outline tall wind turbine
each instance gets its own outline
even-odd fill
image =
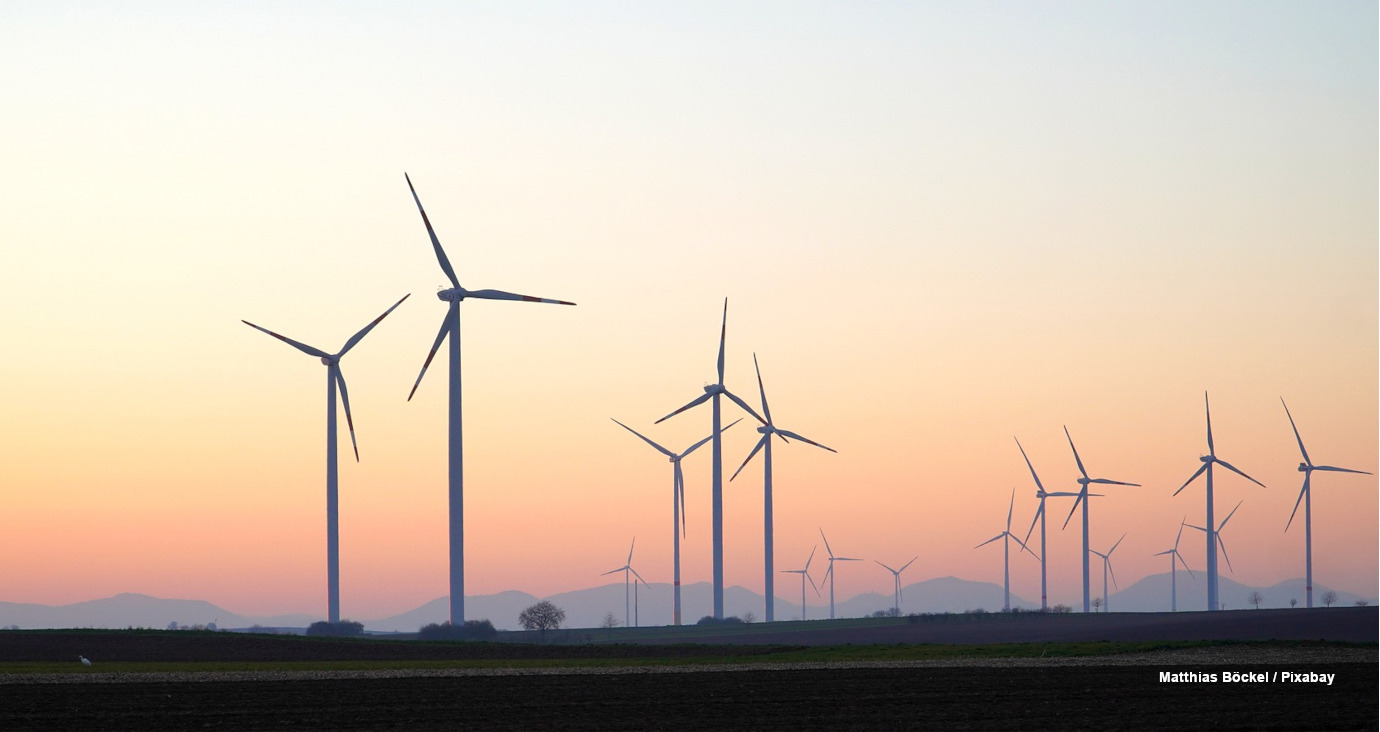
[[[1221,523],[1217,525],[1215,530],[1210,532],[1208,528],[1192,525],[1186,525],[1187,527],[1204,532],[1207,535],[1215,538],[1216,545],[1213,552],[1208,555],[1212,557],[1215,565],[1215,559],[1216,549],[1220,548],[1223,558],[1226,559],[1230,571],[1234,573],[1226,550],[1224,541],[1221,536],[1221,531],[1240,506],[1243,501],[1239,501],[1238,503]]]
[[[340,359],[386,316],[408,298],[405,296],[349,339],[337,353],[331,354],[291,339],[246,321],[241,322],[282,341],[305,353],[319,358],[327,368],[327,462],[326,467],[327,503],[328,619],[330,623],[339,623],[339,568],[337,426],[336,390],[338,385],[345,413],[356,460],[359,458],[345,381],[339,365]]]
[[[774,561],[773,538],[772,459],[772,443],[771,438],[774,433],[785,442],[790,438],[836,453],[833,449],[804,437],[792,431],[777,428],[773,423],[755,353],[754,363],[759,383],[759,388],[765,421],[757,430],[762,436],[742,464],[729,480],[732,481],[760,450],[764,452],[764,512],[765,572],[766,622],[772,622],[774,618]]]
[[[681,460],[711,439],[712,435],[695,443],[680,453],[674,453],[620,422],[614,418],[615,422],[647,443],[669,458],[673,468],[673,563],[674,567],[673,612],[673,625],[681,625],[680,560],[680,538],[684,530],[684,482],[681,464]],[[723,429],[728,429],[742,420],[736,420]]]
[[[820,532],[826,546],[826,550],[829,556],[829,565],[826,571],[825,579],[829,579],[830,589],[830,619],[834,619],[835,615],[834,588],[834,582],[835,574],[833,569],[835,561],[861,561],[861,559],[845,557],[834,556],[821,527]]]
[[[1206,473],[1206,555],[1207,595],[1208,611],[1219,609],[1218,592],[1218,575],[1214,534],[1213,465],[1218,464],[1264,488],[1263,484],[1216,456],[1212,434],[1208,395],[1205,390],[1205,408],[1207,416],[1207,438],[1209,453],[1199,458],[1203,465],[1172,495],[1176,496],[1200,475]]]
[[[1124,534],[1105,554],[1092,549],[1094,554],[1096,554],[1103,559],[1104,568],[1103,597],[1103,612],[1109,612],[1109,603],[1107,583],[1108,573],[1111,573],[1112,583],[1116,583],[1114,572],[1111,568],[1110,556],[1124,539],[1126,534]]]
[[[1329,472],[1337,472],[1354,473],[1370,475],[1370,472],[1323,465],[1314,465],[1309,457],[1287,406],[1281,399],[1297,440],[1303,460],[1298,467],[1298,471],[1304,474],[1302,489],[1286,526],[1286,533],[1297,511],[1300,500],[1305,505],[1305,547],[1306,569],[1306,607],[1313,608],[1312,597],[1311,525],[1311,473],[1315,470]]]
[[[1083,507],[1082,522],[1082,575],[1083,597],[1083,613],[1090,612],[1089,553],[1089,523],[1088,508],[1090,496],[1088,492],[1089,485],[1094,483],[1130,486],[1140,486],[1138,484],[1116,481],[1102,478],[1090,479],[1065,425],[1064,429],[1074,455],[1081,476],[1077,481],[1081,487],[1072,509],[1064,524],[1065,529],[1081,501]]]
[[[468,290],[461,286],[417,195],[409,177],[405,174],[411,192],[425,225],[440,267],[453,287],[437,292],[438,299],[448,304],[448,310],[436,339],[408,396],[409,402],[415,393],[429,365],[444,341],[449,336],[448,476],[449,528],[450,544],[449,557],[450,622],[454,626],[463,626],[465,618],[464,605],[463,456],[461,365],[461,350],[459,305],[466,298],[521,301],[568,305],[576,303],[516,294],[492,289]]]
[[[813,581],[809,574],[809,566],[817,549],[816,545],[809,556],[805,565],[802,569],[794,570],[782,570],[783,573],[795,573],[801,575],[802,608],[801,619],[802,621],[806,619],[806,605],[805,584],[808,579],[811,587],[815,589],[817,596],[820,595],[818,587]]]
[[[1017,439],[1015,439],[1037,487],[1036,496],[1039,500],[1039,505],[1023,543],[1028,542],[1036,523],[1039,523],[1041,530],[1041,551],[1039,556],[1041,564],[1041,611],[1047,611],[1047,559],[1045,499],[1049,497],[1074,497],[1081,494],[1074,492],[1046,492],[1028,457]]]
[[[1174,546],[1168,550],[1156,553],[1155,556],[1164,555],[1171,555],[1171,612],[1177,612],[1176,591],[1176,573],[1177,563],[1181,563],[1188,572],[1193,576],[1192,572],[1178,550],[1179,543],[1183,529],[1186,525],[1186,516],[1182,521]]]
[[[1004,558],[1004,612],[1010,612],[1009,569],[1009,540],[1015,540],[1024,550],[1029,551],[1025,543],[1010,532],[1010,528],[1014,507],[1014,488],[1013,488],[1005,530],[992,538],[974,547],[975,549],[1003,538]]]
[[[917,556],[900,567],[900,569],[895,569],[874,559],[878,564],[893,574],[894,582],[894,615],[900,617],[901,587],[900,574],[912,563],[919,557]]]
[[[630,622],[631,614],[631,610],[629,588],[630,573],[645,584],[645,580],[631,566],[631,561],[635,544],[635,537],[634,537],[627,560],[624,566],[617,568],[601,574],[603,576],[616,573],[622,571],[625,576],[625,627],[633,627]]]
[[[726,396],[748,413],[765,424],[765,420],[741,399],[727,390],[723,385],[724,377],[727,298],[725,298],[717,365],[718,382],[704,387],[704,394],[656,421],[656,425],[673,416],[712,399],[712,513],[713,593],[714,617],[719,620],[723,617],[722,474],[721,411],[720,395]]]

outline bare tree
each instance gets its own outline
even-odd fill
[[[544,600],[523,610],[519,615],[519,622],[524,629],[540,631],[540,639],[544,642],[546,631],[559,628],[565,618],[565,612],[550,602]]]
[[[1289,602],[1290,602],[1290,607],[1292,608],[1296,607],[1296,606],[1298,602],[1297,598],[1291,598]]]
[[[1325,605],[1329,607],[1336,602],[1338,598],[1336,592],[1332,590],[1327,590],[1322,596],[1322,600]]]
[[[1367,600],[1358,599],[1354,603],[1355,606],[1360,607],[1365,607],[1369,604]]]
[[[1259,591],[1253,591],[1248,597],[1248,602],[1253,605],[1258,610],[1261,604],[1265,599]]]
[[[1098,597],[1093,597],[1090,603],[1092,607],[1094,612],[1099,612],[1103,604],[1102,598]]]

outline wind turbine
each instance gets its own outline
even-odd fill
[[[894,610],[896,617],[900,616],[901,587],[900,574],[919,557],[917,556],[900,567],[900,569],[895,569],[874,559],[878,564],[893,574],[894,580]]]
[[[632,627],[630,622],[631,614],[631,610],[629,590],[629,573],[646,584],[644,579],[631,566],[631,560],[635,546],[635,537],[634,537],[627,560],[624,566],[617,568],[601,574],[603,576],[622,571],[625,576],[625,627]]]
[[[1315,470],[1330,472],[1344,472],[1371,475],[1369,472],[1330,466],[1312,464],[1287,406],[1281,399],[1297,440],[1303,460],[1296,469],[1305,475],[1301,491],[1286,527],[1286,533],[1297,511],[1299,502],[1303,502],[1305,509],[1305,547],[1306,569],[1306,607],[1312,608],[1311,516],[1311,473]]]
[[[1223,558],[1227,560],[1229,571],[1235,572],[1232,567],[1226,550],[1224,541],[1221,536],[1221,531],[1240,506],[1243,501],[1239,501],[1238,503],[1221,523],[1217,525],[1215,531],[1210,531],[1206,528],[1194,525],[1185,525],[1189,528],[1201,531],[1210,536],[1215,537],[1216,542],[1216,546],[1209,556],[1215,561],[1216,548],[1220,548]]]
[[[405,174],[411,192],[425,225],[440,267],[453,287],[437,292],[438,299],[448,304],[448,310],[436,339],[408,396],[410,402],[429,365],[444,341],[450,335],[449,356],[448,454],[448,489],[450,546],[449,556],[450,622],[457,627],[464,625],[463,443],[462,429],[461,347],[459,309],[460,303],[467,298],[520,301],[567,305],[576,303],[516,294],[492,289],[468,290],[461,286],[417,195],[409,177]]]
[[[704,387],[704,394],[656,421],[656,425],[673,416],[712,399],[712,523],[713,591],[714,618],[723,619],[723,556],[722,533],[723,526],[722,503],[722,456],[720,395],[726,396],[759,421],[765,424],[765,420],[741,399],[727,390],[723,384],[724,378],[727,298],[725,298],[717,365],[718,382]]]
[[[759,388],[765,421],[757,430],[762,436],[742,464],[729,480],[732,481],[759,451],[764,451],[764,535],[766,622],[772,622],[774,618],[774,560],[773,537],[772,458],[772,444],[771,437],[774,433],[785,442],[790,442],[787,438],[794,439],[836,453],[837,451],[791,431],[778,428],[773,424],[755,352],[754,363],[759,383]]]
[[[825,577],[830,582],[830,619],[834,619],[835,614],[834,591],[834,581],[835,575],[833,568],[835,561],[861,561],[861,559],[844,557],[838,557],[834,556],[821,527],[820,532],[826,546],[826,550],[829,556],[829,565]]]
[[[1092,496],[1088,493],[1089,485],[1094,483],[1140,487],[1139,484],[1111,480],[1102,478],[1090,479],[1065,425],[1064,430],[1074,454],[1077,465],[1081,475],[1076,481],[1082,486],[1069,515],[1064,524],[1065,529],[1081,501],[1083,506],[1082,523],[1082,544],[1083,548],[1082,561],[1083,613],[1090,612],[1089,553],[1089,521],[1088,510],[1089,500]]]
[[[817,549],[817,545],[815,545],[803,569],[795,570],[781,570],[785,573],[795,573],[801,575],[802,598],[802,609],[801,620],[806,620],[805,587],[806,579],[812,588],[814,588],[818,596],[820,595],[818,587],[810,576],[808,570],[814,554]]]
[[[1073,497],[1081,495],[1076,492],[1058,492],[1050,493],[1046,492],[1028,457],[1017,439],[1016,442],[1036,484],[1037,488],[1036,496],[1039,500],[1039,505],[1023,543],[1028,541],[1036,523],[1039,523],[1041,530],[1041,550],[1040,554],[1041,570],[1041,611],[1047,611],[1047,560],[1045,498],[1050,497]]]
[[[1029,551],[1025,543],[1010,532],[1010,528],[1014,506],[1014,488],[1013,488],[1005,530],[992,538],[974,547],[975,549],[1003,538],[1004,558],[1004,612],[1010,612],[1009,569],[1009,540],[1015,540],[1024,550]]]
[[[1110,556],[1125,537],[1125,533],[1105,554],[1092,549],[1092,552],[1103,559],[1104,569],[1104,581],[1103,612],[1109,612],[1109,601],[1107,587],[1107,581],[1108,573],[1111,573],[1112,582],[1116,584],[1114,572],[1111,568]]]
[[[1216,555],[1216,543],[1213,539],[1214,533],[1213,464],[1218,464],[1262,487],[1266,486],[1225,461],[1216,457],[1212,433],[1208,395],[1205,390],[1205,407],[1207,418],[1207,437],[1209,453],[1199,458],[1203,465],[1172,495],[1176,496],[1200,475],[1206,473],[1206,548],[1207,602],[1209,611],[1218,609],[1218,575]]]
[[[345,381],[339,365],[340,359],[356,345],[361,339],[410,295],[406,295],[350,338],[338,352],[330,354],[243,320],[245,324],[282,341],[305,353],[319,358],[327,368],[327,462],[326,466],[327,510],[328,615],[328,621],[333,624],[339,622],[339,554],[338,509],[337,430],[336,390],[338,386],[346,417],[356,461],[359,457]]]
[[[1171,555],[1171,612],[1177,612],[1176,591],[1176,571],[1177,563],[1181,563],[1189,573],[1193,576],[1191,570],[1178,550],[1179,543],[1183,529],[1186,525],[1186,516],[1181,522],[1181,526],[1172,549],[1156,553],[1155,556],[1164,555]]]
[[[680,453],[674,453],[615,419],[615,422],[647,443],[669,458],[673,468],[673,515],[674,599],[673,617],[674,625],[681,625],[680,560],[680,538],[684,530],[684,482],[681,464],[681,460],[711,439],[712,435],[695,443]],[[728,429],[742,420],[736,420],[723,429]]]

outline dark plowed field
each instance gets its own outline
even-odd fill
[[[614,730],[619,729],[717,730],[722,729],[1151,729],[1377,729],[1375,665],[1341,664],[1315,669],[1338,675],[1333,685],[1264,683],[1160,683],[1155,668],[1099,667],[1020,669],[966,668],[786,670],[602,675],[496,676],[338,680],[8,685],[1,688],[0,728],[132,730],[195,729],[255,730],[280,728],[349,730],[514,729]]]

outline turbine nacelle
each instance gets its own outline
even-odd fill
[[[1298,472],[1308,473],[1312,470],[1312,466],[1308,465],[1307,463],[1301,462],[1297,467]]]
[[[339,361],[339,356],[324,356],[319,359],[323,365],[327,365],[328,367],[335,364]]]
[[[457,287],[440,290],[436,293],[439,300],[446,302],[450,302],[463,300],[467,292],[462,288]]]
[[[1215,457],[1212,455],[1201,455],[1199,461],[1205,463],[1210,463],[1215,461]]]

